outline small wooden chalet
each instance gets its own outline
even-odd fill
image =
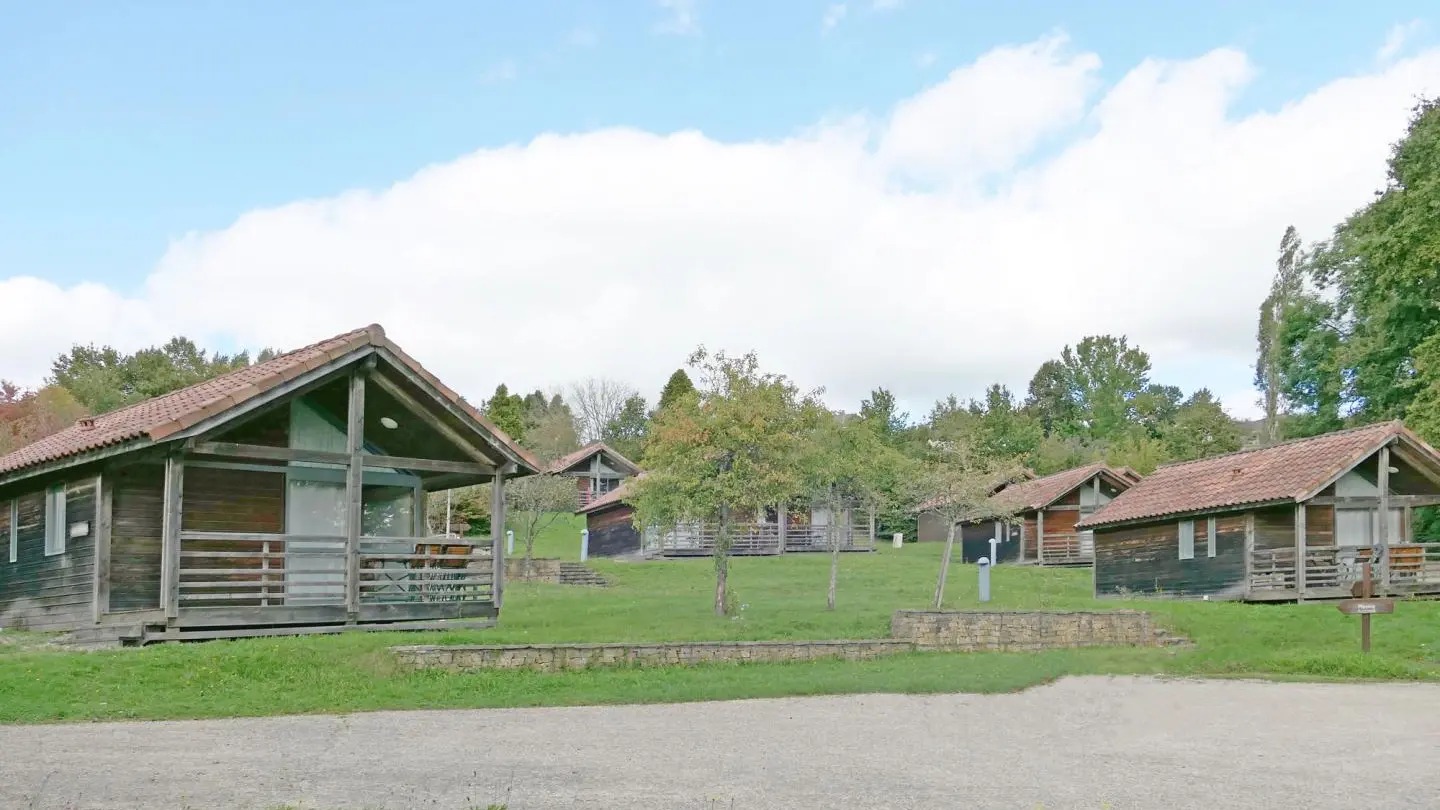
[[[1101,462],[1000,486],[992,497],[1014,516],[1011,521],[987,520],[961,522],[957,538],[963,561],[972,562],[992,554],[990,539],[997,539],[998,560],[1060,566],[1090,565],[1094,557],[1093,538],[1090,532],[1078,529],[1076,524],[1134,485],[1139,476],[1127,468],[1111,468]],[[917,537],[921,541],[945,541],[948,532],[944,519],[932,511],[921,511]]]
[[[792,508],[782,510],[770,509],[759,515],[738,515],[732,526],[731,556],[774,555],[790,552],[830,551],[830,538],[834,536],[843,551],[873,551],[875,547],[875,523],[872,515],[868,526],[857,525],[858,509],[845,509],[834,518],[836,535],[831,535],[832,514],[824,507]],[[643,533],[634,526],[634,509],[624,501],[627,487],[622,486],[577,511],[586,516],[591,555],[607,556],[643,551],[649,554],[668,557],[710,556],[714,550],[718,526],[714,521],[677,526],[664,531],[649,529]]]
[[[145,641],[297,633],[495,617],[502,601],[503,543],[431,537],[425,515],[426,492],[493,481],[496,514],[502,514],[505,478],[538,472],[539,463],[371,325],[169,394],[89,419],[0,458],[0,543],[8,542],[8,556],[0,559],[0,626],[44,630],[82,630],[93,640]]]
[[[594,501],[619,488],[625,479],[638,473],[639,467],[602,442],[596,442],[560,458],[548,465],[546,473],[575,478],[579,496],[579,507],[584,508]]]
[[[1440,504],[1440,454],[1397,421],[1162,467],[1079,524],[1095,534],[1095,595],[1114,596],[1128,593],[1176,597],[1276,601],[1349,597],[1356,590],[1364,561],[1373,560],[1377,592],[1397,594],[1440,594],[1440,543],[1415,543],[1413,509]]]

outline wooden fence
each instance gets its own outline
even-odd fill
[[[1337,598],[1348,596],[1360,580],[1363,562],[1371,558],[1375,550],[1365,547],[1311,547],[1306,548],[1303,582],[1304,596],[1311,598]],[[1388,577],[1390,590],[1395,593],[1440,594],[1440,544],[1407,543],[1389,545]],[[1266,593],[1272,596],[1298,596],[1301,583],[1296,564],[1296,548],[1258,549],[1252,552],[1248,587],[1252,593]],[[1373,573],[1377,589],[1383,587],[1384,569],[1379,567]]]

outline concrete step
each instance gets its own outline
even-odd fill
[[[610,583],[605,578],[582,563],[560,562],[559,583],[567,585],[575,585],[601,587],[607,587]]]

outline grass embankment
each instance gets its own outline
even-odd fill
[[[714,583],[709,559],[628,564],[597,561],[593,565],[615,584],[606,590],[514,582],[508,589],[502,626],[489,630],[434,633],[376,633],[170,645],[100,653],[65,652],[21,643],[0,643],[0,722],[141,718],[172,718],[403,709],[633,703],[866,692],[991,692],[1017,690],[1068,674],[1250,675],[1289,678],[1440,679],[1440,602],[1403,602],[1393,616],[1376,617],[1374,654],[1358,653],[1358,620],[1340,615],[1333,605],[1250,605],[1200,602],[1096,601],[1090,597],[1090,571],[1001,566],[994,570],[994,609],[1148,609],[1162,625],[1195,641],[1194,649],[1093,649],[1024,654],[914,654],[866,662],[826,662],[571,672],[404,673],[396,671],[385,649],[394,644],[875,638],[886,636],[894,609],[925,607],[931,597],[940,549],[937,545],[911,546],[843,557],[837,611],[823,610],[828,557],[808,554],[733,560],[732,584],[741,609],[735,618],[717,618],[709,612]],[[974,567],[953,567],[946,607],[977,608]],[[550,556],[578,557],[556,536]]]

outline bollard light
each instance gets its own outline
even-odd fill
[[[981,557],[978,561],[979,589],[979,601],[983,603],[990,601],[990,570],[991,566],[989,558]]]
[[[514,555],[514,530],[507,530],[507,554]]]
[[[892,541],[892,547],[898,549],[903,548],[904,538],[903,532],[897,532],[893,534]]]
[[[583,562],[588,560],[589,532],[587,528],[581,532],[580,560]]]

